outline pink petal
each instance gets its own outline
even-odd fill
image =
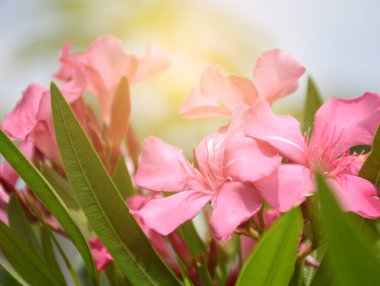
[[[335,195],[345,211],[348,211],[356,213],[361,216],[367,218],[380,218],[380,202],[378,190],[376,188],[372,183],[362,178],[356,176],[344,174],[337,177],[326,180],[331,185]]]
[[[247,135],[267,142],[277,149],[286,157],[296,163],[305,164],[306,158],[304,150],[304,139],[300,131],[300,124],[294,117],[287,115],[276,115],[272,112],[268,103],[263,102],[254,106],[247,111],[245,117],[246,115],[245,131]]]
[[[169,65],[169,61],[167,57],[157,46],[149,45],[146,50],[144,58],[137,58],[137,68],[136,73],[131,79],[132,82],[141,80],[151,76],[165,69]]]
[[[229,182],[224,185],[219,192],[213,199],[212,204],[212,212],[210,220],[210,223],[217,239],[222,240],[230,239],[238,226],[253,216],[260,208],[262,204],[261,196],[255,189],[253,186],[246,185],[239,182]]]
[[[225,149],[224,160],[224,171],[225,177],[230,177],[234,180],[237,180],[243,182],[253,182],[267,176],[275,170],[281,164],[281,158],[276,150],[266,142],[254,139],[254,138],[244,136],[243,132],[234,132],[228,137]]]
[[[200,80],[199,87],[192,90],[181,105],[180,112],[182,116],[190,118],[214,115],[230,115],[237,104],[241,103],[245,103],[250,105],[254,103],[258,98],[256,89],[252,82],[245,78],[233,76],[226,77],[222,76],[217,65],[212,65],[203,72]]]
[[[371,145],[374,134],[380,122],[380,99],[379,95],[372,93],[366,93],[362,96],[354,99],[338,99],[334,97],[329,100],[318,110],[315,117],[313,133],[311,144],[313,146],[325,149],[331,156],[334,159],[350,148],[356,145]]]
[[[150,137],[145,139],[143,145],[138,169],[135,178],[135,183],[141,187],[154,191],[166,191],[171,192],[184,190],[188,179],[188,175],[187,171],[191,172],[191,171],[195,170],[185,158],[182,151],[177,147],[170,145],[155,137]]]
[[[21,100],[17,104],[14,110],[10,114],[6,115],[2,123],[2,128],[8,135],[12,140],[17,140],[24,141],[31,132],[35,126],[37,122],[36,116],[39,108],[39,104],[45,89],[37,84],[30,84],[27,88],[23,93]]]
[[[297,81],[305,71],[305,68],[301,65],[290,55],[278,49],[273,49],[273,50],[263,53],[257,62],[254,71],[254,81],[260,93],[260,96],[264,98],[271,103],[280,98],[294,91],[297,87]]]
[[[88,241],[94,261],[99,272],[103,271],[106,266],[111,262],[114,261],[112,257],[101,241],[97,238],[93,238]]]
[[[184,191],[167,197],[158,199],[154,199],[148,202],[144,207],[137,211],[131,211],[132,214],[140,216],[143,220],[144,224],[148,227],[163,235],[168,235],[185,222],[196,216],[207,202],[211,199],[211,195],[195,191]]]
[[[267,202],[274,208],[282,212],[286,212],[303,202],[307,196],[314,192],[314,184],[310,170],[300,165],[284,164],[279,167],[277,171],[274,172],[269,176],[259,181],[255,182],[255,185]]]

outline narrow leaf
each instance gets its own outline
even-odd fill
[[[299,240],[302,230],[302,215],[297,207],[288,213],[284,214],[263,236],[259,241],[255,249],[243,267],[236,285],[240,286],[257,285],[288,285],[291,279],[297,255]]]
[[[87,242],[76,223],[70,215],[68,211],[51,186],[41,174],[28,160],[20,151],[16,146],[6,135],[1,129],[0,132],[0,152],[16,171],[33,192],[41,201],[44,205],[56,218],[69,235],[83,258],[90,274],[97,284],[97,271]]]
[[[65,281],[55,274],[46,263],[31,250],[12,230],[1,221],[0,222],[0,247],[8,261],[14,268],[26,281],[32,285],[65,285]]]
[[[12,196],[8,205],[8,217],[10,226],[14,232],[18,235],[21,240],[29,246],[29,248],[42,258],[42,250],[38,243],[38,242],[32,229],[31,224],[26,215],[24,210],[19,201],[17,197]]]
[[[194,226],[193,222],[190,220],[179,227],[178,230],[182,238],[185,242],[192,256],[193,257],[197,257],[201,253],[206,251],[206,248],[203,242],[199,236],[197,231]]]
[[[82,208],[95,231],[113,257],[115,262],[134,285],[178,285],[179,282],[174,275],[165,265],[156,253],[131,214],[108,174],[101,161],[70,107],[56,86],[51,84],[51,99],[54,123],[59,149],[69,181]]]
[[[337,285],[343,285],[347,286],[356,285],[378,285],[379,279],[380,260],[375,254],[375,249],[373,237],[363,224],[359,232],[356,222],[346,214],[342,213],[330,189],[322,177],[318,174],[317,180],[321,206],[321,216],[322,228],[325,232],[327,239],[328,247],[327,254],[329,265],[331,262],[331,271],[335,274]]]
[[[9,277],[6,278],[6,282],[5,279],[2,279],[3,281],[0,281],[7,283],[3,285],[10,285],[8,286],[15,285],[28,285],[26,281],[7,263],[1,256],[0,259],[0,267],[7,273]],[[11,281],[8,281],[8,279],[11,279]]]
[[[372,150],[369,154],[361,169],[360,168],[359,176],[363,178],[368,180],[377,185],[378,188],[380,188],[380,126],[379,126],[375,134],[372,145]]]
[[[125,163],[124,158],[120,157],[118,163],[114,172],[112,176],[113,181],[117,188],[122,198],[125,199],[134,195],[135,195],[135,191],[132,182],[129,172]]]
[[[199,276],[200,282],[202,286],[213,286],[213,283],[209,272],[206,265],[203,263],[197,263],[197,267]]]
[[[317,87],[311,77],[308,78],[307,91],[305,104],[304,111],[304,117],[302,127],[302,129],[305,133],[310,127],[310,131],[311,130],[313,126],[314,116],[319,107],[322,105],[323,101],[321,97]]]

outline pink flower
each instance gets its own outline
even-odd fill
[[[164,198],[150,200],[142,209],[134,213],[141,217],[147,226],[164,235],[168,235],[186,221],[191,219],[198,214],[205,204],[211,201],[212,213],[209,221],[218,239],[229,239],[237,227],[256,213],[262,205],[261,197],[251,183],[271,173],[280,164],[280,157],[268,144],[247,138],[237,130],[227,132],[221,131],[210,136],[201,142],[194,151],[195,158],[198,169],[194,168],[185,158],[181,150],[164,142],[157,138],[151,137],[146,139],[143,144],[141,158],[135,179],[135,183],[144,188],[154,191],[176,192],[172,195]]]
[[[254,69],[254,76],[253,81],[240,77],[234,76],[225,77],[221,75],[218,66],[214,65],[207,68],[203,73],[200,80],[199,87],[193,89],[184,100],[180,108],[181,115],[188,118],[200,117],[214,115],[223,115],[230,116],[236,105],[244,103],[250,106],[262,100],[272,102],[294,91],[297,86],[297,81],[306,69],[288,54],[278,49],[264,52],[258,60]]]
[[[113,261],[112,257],[101,241],[97,238],[93,238],[88,241],[94,261],[98,271],[100,272],[104,270],[104,269],[109,263]]]
[[[60,61],[61,65],[59,70],[56,75],[57,78],[65,81],[74,79],[76,70],[79,69],[84,72],[87,83],[87,89],[97,97],[103,116],[108,123],[109,121],[113,99],[118,85],[122,77],[126,77],[130,83],[144,79],[160,71],[168,66],[168,60],[159,49],[153,46],[148,46],[144,57],[140,58],[133,55],[126,54],[123,49],[122,41],[112,36],[103,36],[92,43],[88,49],[84,52],[69,54],[70,45],[66,44],[61,52]]]
[[[6,224],[8,224],[8,221],[7,208],[9,200],[9,196],[0,185],[0,220]]]
[[[281,165],[276,171],[269,176],[255,183],[256,186],[271,206],[285,212],[304,201],[306,197],[314,192],[313,174],[318,171],[324,175],[342,206],[344,210],[354,212],[364,217],[373,218],[380,216],[380,202],[376,187],[368,181],[357,176],[358,171],[362,162],[360,154],[350,154],[349,149],[357,145],[371,145],[373,137],[380,120],[380,98],[377,94],[367,93],[362,96],[354,99],[341,99],[333,98],[324,104],[316,113],[312,136],[302,136],[299,122],[291,116],[281,116],[273,114],[268,104],[263,103],[253,107],[246,113],[246,131],[247,135],[267,142],[279,150],[282,155],[288,159],[291,163]]]

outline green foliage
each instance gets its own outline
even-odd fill
[[[323,101],[321,96],[316,85],[315,84],[313,79],[309,76],[308,78],[307,91],[305,104],[304,111],[304,115],[302,127],[303,132],[306,132],[310,127],[310,130],[312,130],[314,118],[314,116],[319,107],[322,105]]]
[[[369,154],[359,173],[359,176],[368,180],[377,185],[378,188],[380,188],[380,126],[379,126],[374,137],[372,145],[372,150]]]
[[[6,135],[1,129],[0,132],[0,152],[16,171],[34,193],[41,201],[48,210],[54,215],[73,241],[81,255],[95,284],[97,284],[98,276],[87,241],[81,232],[80,229],[71,216],[65,205],[56,193],[53,188],[37,169],[36,169],[20,151],[16,146]]]
[[[258,242],[253,252],[243,267],[237,282],[236,286],[261,285],[271,285],[275,286],[282,285],[288,285],[291,279],[297,255],[297,251],[303,223],[301,213],[297,207],[283,215],[269,230],[265,232],[263,236]]]
[[[51,84],[51,96],[52,110],[57,140],[64,166],[71,186],[77,198],[91,225],[97,234],[113,257],[115,262],[133,285],[179,285],[179,282],[174,275],[165,265],[158,256],[132,216],[97,154],[68,104],[56,86]]]
[[[322,177],[318,174],[317,180],[321,206],[321,215],[322,229],[325,233],[327,239],[328,247],[326,256],[329,267],[328,271],[334,274],[334,285],[350,286],[363,285],[379,285],[379,278],[380,260],[375,251],[374,239],[367,228],[363,224],[359,232],[357,223],[349,216],[341,211],[330,189]],[[323,285],[315,283],[311,285]],[[316,278],[321,275],[316,275]]]
[[[25,243],[23,242],[21,238],[0,220],[0,246],[6,258],[14,268],[26,281],[32,285],[66,285],[66,284],[62,277],[56,275],[56,273]]]

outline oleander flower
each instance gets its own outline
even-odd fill
[[[202,74],[200,80],[199,87],[193,88],[181,104],[180,113],[183,117],[192,118],[216,115],[221,115],[230,116],[237,105],[243,103],[251,106],[260,101],[265,100],[271,103],[280,98],[292,92],[296,89],[298,80],[306,69],[301,65],[290,55],[278,49],[273,49],[262,54],[258,60],[254,69],[254,74],[253,81],[242,77],[234,76],[230,76],[226,77],[222,76],[217,65],[213,65],[207,68]]]
[[[109,123],[111,114],[111,109],[117,87],[121,78],[126,77],[131,84],[153,75],[167,67],[169,63],[167,58],[156,46],[148,46],[145,53],[144,57],[138,57],[124,52],[122,42],[118,38],[111,36],[103,36],[94,41],[85,52],[79,52],[70,54],[70,45],[66,43],[61,52],[60,59],[60,67],[56,75],[58,79],[66,81],[71,80],[76,77],[76,71],[79,69],[84,73],[88,91],[98,98],[99,104],[103,117],[107,123]]]
[[[135,184],[152,191],[175,192],[175,194],[162,198],[150,200],[142,209],[134,213],[141,217],[147,226],[164,235],[168,235],[180,225],[196,216],[207,203],[211,202],[212,213],[210,219],[210,223],[217,239],[228,240],[239,225],[253,216],[260,208],[262,204],[261,197],[251,182],[261,179],[275,170],[280,163],[280,156],[269,144],[246,137],[238,128],[222,129],[203,140],[195,149],[194,153],[197,169],[186,159],[181,150],[154,137],[147,138],[144,142],[138,170],[135,177]]]
[[[373,137],[380,120],[380,97],[376,94],[366,92],[363,96],[353,99],[342,99],[332,98],[320,107],[315,116],[312,137],[308,134],[302,136],[299,122],[290,115],[273,115],[268,103],[261,103],[249,109],[245,116],[246,121],[245,126],[246,134],[251,137],[266,141],[278,150],[283,156],[289,160],[289,164],[282,164],[275,172],[259,181],[254,183],[271,206],[285,212],[304,201],[306,197],[314,193],[314,175],[317,171],[324,175],[327,181],[332,187],[335,195],[341,204],[344,210],[354,212],[366,218],[375,218],[380,216],[380,202],[377,189],[371,182],[357,176],[362,162],[362,154],[350,153],[350,148],[359,145],[371,145]]]

